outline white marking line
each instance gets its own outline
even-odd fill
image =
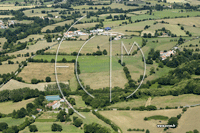
[[[87,43],[89,41],[95,37],[96,36],[93,36],[85,42],[82,46],[79,51],[76,59],[75,70],[77,79],[79,84],[86,93],[93,98],[95,97],[87,91],[81,83],[78,75],[77,68],[77,61],[80,53],[82,49]]]
[[[64,68],[68,68],[70,66],[57,66],[55,67]]]
[[[71,109],[72,107],[73,111],[83,118],[87,118],[81,114],[73,108],[73,107],[67,100],[64,96],[64,95],[61,89],[60,85],[58,81],[58,77],[57,74],[55,74],[56,80],[56,82],[58,86],[60,92],[62,96],[65,101],[70,107]],[[60,47],[60,46],[63,41],[65,37],[64,35],[60,42],[57,49],[55,61],[55,73],[58,73],[57,72],[57,68],[56,70],[57,66],[56,68],[57,64],[56,66],[58,54]],[[71,28],[78,22],[85,17],[86,17],[86,15],[82,17],[75,22],[67,31],[67,34]]]
[[[112,96],[111,98],[112,94],[111,96],[112,91],[111,93],[112,89],[112,34],[110,37],[110,103],[111,101]]]

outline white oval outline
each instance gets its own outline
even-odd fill
[[[65,38],[65,35],[64,35],[61,40],[58,46],[56,54],[55,63],[55,72],[56,82],[58,86],[60,92],[62,96],[65,101],[70,107],[71,109],[72,107],[73,111],[83,118],[87,118],[74,109],[72,105],[68,102],[64,96],[64,95],[61,89],[58,79],[57,72],[57,68],[56,70],[57,66],[56,68],[57,64],[56,66],[57,60],[58,52],[60,48],[61,43],[62,43]],[[72,25],[70,27],[67,31],[66,33],[68,33],[71,28],[78,22],[85,17],[86,17],[86,15],[84,16],[79,19]]]
[[[80,53],[82,49],[89,41],[95,37],[96,36],[93,36],[85,42],[80,49],[77,55],[75,66],[76,76],[79,84],[86,93],[93,98],[96,98],[94,96],[87,91],[81,83],[79,77],[77,70],[77,61]]]

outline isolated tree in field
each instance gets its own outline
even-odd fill
[[[54,131],[60,131],[61,133],[62,129],[62,126],[55,123],[53,123],[51,127],[51,130]]]
[[[4,131],[3,130],[8,128],[8,124],[4,122],[1,122],[0,125],[0,131]]]
[[[155,69],[156,68],[152,67],[150,69],[150,75],[153,75],[151,74],[155,73]]]
[[[148,33],[148,38],[151,38],[151,33]]]
[[[147,34],[145,32],[143,35],[144,38],[147,38]]]
[[[80,118],[76,118],[78,119],[75,119],[74,124],[76,127],[80,127],[83,123],[83,122]]]
[[[31,80],[32,85],[33,84],[37,84],[38,82],[38,80],[34,78],[34,79]]]
[[[50,77],[46,77],[45,81],[46,79],[46,82],[51,82],[51,78]]]
[[[107,55],[107,52],[105,48],[103,51],[104,56],[105,55]]]
[[[147,129],[145,133],[149,133],[151,132]]]
[[[37,132],[38,130],[36,126],[37,125],[29,125],[29,131],[32,132]]]
[[[73,109],[70,108],[68,111],[69,116],[70,115],[73,115],[74,112]]]
[[[178,118],[176,117],[171,117],[168,121],[169,126],[170,125],[174,125],[173,124],[175,125],[175,129],[178,125]]]

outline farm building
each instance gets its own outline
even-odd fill
[[[110,27],[106,27],[105,30],[107,30],[107,31],[112,29]]]
[[[49,103],[45,106],[50,108],[51,106],[53,110],[54,109],[61,107],[60,106],[60,101],[53,101],[52,103]]]
[[[45,97],[47,101],[51,101],[60,100],[61,99],[59,95],[55,95],[51,96],[47,96]]]
[[[170,55],[174,55],[176,51],[172,50],[170,50],[166,52],[160,51],[160,55],[162,59],[163,60],[164,60],[168,57],[170,57]]]

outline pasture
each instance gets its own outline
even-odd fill
[[[94,115],[93,116],[92,112],[82,112],[80,113],[87,118],[83,119],[82,119],[84,124],[90,124],[94,122],[102,125],[103,126],[107,127],[108,128],[112,131],[113,131],[113,130],[110,125],[106,124],[106,123],[99,119]],[[78,116],[78,115],[74,113],[73,116]]]
[[[98,23],[86,23],[82,24],[77,24],[72,27],[79,29],[84,29],[91,28],[95,27],[96,24],[100,24]]]
[[[156,20],[159,21],[164,21],[169,23],[170,24],[176,25],[179,24],[189,26],[193,27],[191,26],[195,25],[196,27],[200,27],[200,17],[190,17],[188,18],[178,18],[170,19]]]
[[[167,121],[161,121],[161,123],[158,121],[160,120],[155,120],[143,121],[144,117],[148,117],[156,115],[162,115],[166,116],[170,118],[171,117],[175,117],[179,114],[181,113],[181,109],[172,109],[168,110],[164,110],[148,111],[99,111],[99,113],[103,115],[105,117],[109,119],[114,123],[120,127],[123,132],[124,133],[129,133],[129,131],[127,131],[127,129],[132,128],[146,129],[144,130],[149,129],[149,131],[155,133],[164,131],[163,130],[163,128],[157,128],[157,124],[167,124]]]
[[[30,98],[32,99],[25,100],[18,102],[13,103],[12,101],[5,102],[1,102],[0,105],[1,109],[0,107],[0,113],[7,114],[12,113],[14,109],[15,110],[18,110],[23,107],[26,107],[26,104],[33,102],[33,100],[36,98]]]
[[[141,99],[136,99],[130,100],[126,102],[127,101],[121,102],[120,102],[113,104],[107,107],[116,108],[123,108],[130,107],[130,108],[134,107],[145,106],[145,104],[147,100],[147,98],[139,98]]]
[[[45,83],[31,84],[29,84],[17,81],[13,79],[11,79],[11,80],[6,83],[6,84],[1,87],[1,90],[11,90],[20,88],[29,87],[31,89],[35,89],[36,88],[41,91],[44,91],[44,87],[48,84],[55,84],[55,82]]]
[[[84,131],[68,123],[54,122],[35,122],[31,125],[36,125],[36,126],[38,129],[38,133],[52,133],[51,129],[51,125],[54,123],[61,125],[63,130],[62,129],[61,133],[84,133]],[[28,127],[25,128],[25,129],[19,132],[20,133],[28,133],[30,132]]]
[[[0,118],[0,122],[6,122],[7,123],[9,127],[17,125],[15,126],[17,126],[21,124],[25,121],[25,118],[21,118],[15,119],[10,117],[6,117],[4,118]]]
[[[20,42],[26,42],[27,41],[28,43],[29,39],[33,39],[36,40],[40,38],[41,39],[43,39],[44,35],[40,35],[38,34],[36,35],[30,35],[27,37],[23,39],[17,41],[17,43]]]
[[[181,118],[178,122],[178,127],[174,129],[170,129],[166,131],[169,131],[167,132],[180,133],[192,130],[193,131],[195,129],[197,129],[199,132],[200,128],[199,123],[200,123],[199,119],[200,119],[199,111],[200,107],[198,106],[199,107],[194,107],[187,109],[187,111],[183,114]]]
[[[187,13],[185,9],[184,8],[182,13],[181,10],[182,9],[172,9],[170,10],[157,11],[153,12],[154,16],[160,19],[165,18],[163,17],[168,17],[173,18],[181,16],[187,17],[189,14],[189,17],[193,17],[199,15],[199,11],[188,11]],[[187,23],[189,22],[185,22],[183,23]]]
[[[32,8],[36,6],[14,6],[14,4],[8,4],[2,5],[1,3],[0,8],[2,10],[18,10],[24,8]]]
[[[18,76],[23,78],[24,81],[30,83],[32,82],[30,81],[34,78],[38,79],[46,81],[45,80],[45,78],[49,76],[51,79],[51,81],[55,81],[55,64],[53,63],[28,63],[28,65],[20,72]],[[67,68],[60,68],[62,67],[57,68],[57,72],[58,78],[60,82],[66,82],[72,78],[73,77],[74,69],[74,64],[70,63],[57,63],[57,66],[70,66]]]
[[[155,25],[151,25],[150,28],[149,28],[144,31],[148,32],[146,31],[151,32],[155,32],[155,30],[162,29],[164,26],[166,30],[170,30],[171,32],[172,33],[177,35],[178,36],[187,36],[185,32],[182,30],[181,31],[181,27],[177,25],[165,24],[164,24],[159,23]]]
[[[189,94],[182,94],[184,95],[174,96],[165,96],[153,97],[151,101],[151,104],[157,106],[158,108],[163,107],[169,106],[172,107],[179,106],[183,106],[192,105],[199,104],[200,98],[200,96],[199,95]]]
[[[49,25],[47,26],[42,29],[42,32],[46,32],[47,29],[52,30],[56,27],[59,26],[65,26],[65,24],[70,24],[74,21],[72,20],[68,20],[66,21],[60,22],[55,24]]]
[[[35,53],[38,49],[39,50],[43,49],[49,46],[51,46],[57,42],[51,42],[49,43],[45,41],[47,40],[41,40],[43,41],[38,41],[36,44],[32,45],[28,45],[29,48],[27,50],[27,48],[22,50],[11,53],[8,53],[8,55],[12,55],[25,54],[28,52],[30,55],[31,52]]]
[[[92,53],[98,51],[97,46],[99,46],[101,51],[104,51],[102,50],[106,49],[108,53],[109,45],[109,37],[107,36],[96,36],[88,42],[83,48],[80,52],[81,53]],[[60,47],[59,52],[63,53],[67,53],[69,54],[74,52],[78,52],[82,46],[85,42],[86,41],[63,41]],[[55,46],[50,49],[44,52],[50,52],[52,53],[57,51],[57,46]]]
[[[73,107],[78,108],[84,108],[88,107],[82,99],[82,97],[80,96],[70,95],[70,98],[74,98],[76,103],[76,105],[73,105]]]
[[[15,16],[9,15],[0,15],[0,18],[10,18]]]
[[[0,65],[0,74],[5,74],[9,73],[14,72],[18,69],[18,64],[2,64],[4,65]]]

